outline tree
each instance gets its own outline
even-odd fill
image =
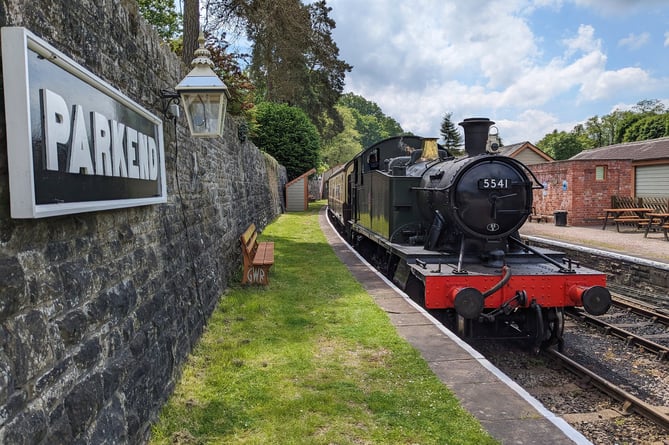
[[[648,115],[637,121],[626,129],[624,137],[624,142],[629,142],[652,139],[669,136],[669,114],[662,114],[658,115]]]
[[[336,128],[341,129],[339,114],[335,108],[344,88],[346,72],[351,72],[352,66],[339,58],[339,50],[332,37],[332,31],[336,26],[335,22],[329,15],[333,8],[327,7],[325,0],[320,0],[309,5],[309,9],[311,21],[311,32],[310,45],[306,53],[306,58],[309,87],[305,89],[302,97],[306,100],[300,105],[321,129],[323,126],[323,120],[325,116],[333,120]]]
[[[344,106],[351,109],[355,120],[355,128],[360,135],[360,140],[362,147],[366,147],[380,140],[390,137],[400,135],[405,133],[397,121],[385,115],[377,104],[352,93],[348,93],[341,96],[339,103]]]
[[[175,7],[174,0],[138,0],[139,10],[142,15],[157,31],[162,38],[168,41],[177,38],[179,32],[181,16],[176,12]]]
[[[199,0],[184,0],[184,6],[183,32],[182,55],[182,61],[189,67],[194,57],[194,53],[198,46],[198,40],[200,32],[200,19]]]
[[[608,144],[604,142],[606,139],[604,134],[604,130],[602,122],[597,115],[588,119],[585,125],[585,134],[592,142],[594,147],[600,147]]]
[[[633,107],[633,111],[642,114],[661,114],[666,112],[666,108],[660,100],[656,99],[645,99],[640,101]]]
[[[537,143],[537,147],[557,160],[565,160],[581,152],[584,148],[582,139],[577,134],[554,130],[552,133],[548,134],[541,140]]]
[[[223,38],[218,38],[213,35],[209,35],[205,44],[211,54],[210,58],[214,64],[213,70],[223,81],[228,88],[230,95],[227,107],[227,112],[234,115],[238,115],[246,112],[254,107],[253,94],[255,87],[247,75],[240,67],[238,61],[246,56],[245,54],[233,53],[227,53],[229,45]]]
[[[249,70],[256,87],[257,100],[288,104],[302,108],[322,133],[326,117],[335,122],[340,117],[333,109],[343,89],[345,73],[351,70],[351,66],[339,59],[339,51],[330,33],[336,24],[329,16],[331,9],[321,0],[306,6],[299,0],[222,0],[208,4],[209,14],[219,23],[225,21],[245,30],[247,38],[252,41],[252,52]]]
[[[629,128],[633,126],[635,123],[644,118],[645,115],[628,111],[624,117],[621,121],[616,133],[615,143],[620,143],[625,141],[625,134]]]
[[[301,109],[284,104],[265,102],[256,106],[256,115],[257,127],[251,135],[252,141],[261,149],[273,156],[278,162],[286,167],[289,181],[294,179],[310,169],[318,167],[320,155],[320,141],[317,129],[310,121],[306,114]]]
[[[363,149],[361,142],[361,135],[356,129],[356,124],[352,109],[341,105],[336,105],[336,109],[340,115],[343,123],[343,130],[323,145],[322,154],[323,161],[330,167],[345,163],[352,159],[358,153]]]
[[[463,144],[462,137],[457,129],[451,120],[452,112],[447,112],[444,116],[441,126],[440,133],[444,141],[444,145],[447,149],[452,150],[456,149]]]
[[[660,137],[669,136],[669,125],[667,121],[669,113],[665,105],[657,99],[647,100],[640,100],[630,111],[615,110],[609,114],[601,117],[595,116],[588,119],[585,124],[577,124],[571,133],[579,138],[581,146],[586,149]],[[551,134],[547,134],[542,141],[553,140],[556,130]]]

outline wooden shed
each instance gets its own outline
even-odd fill
[[[286,184],[286,211],[290,212],[293,211],[306,211],[308,207],[308,177],[317,172],[315,169],[311,169],[293,180]]]

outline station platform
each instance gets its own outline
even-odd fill
[[[324,207],[320,214],[320,226],[336,254],[377,303],[387,314],[399,334],[417,349],[438,378],[456,395],[464,409],[468,410],[494,438],[504,444],[590,444],[591,442],[562,419],[549,411],[538,401],[457,336],[445,328],[427,312],[411,300],[400,290],[370,266],[340,238],[328,221]]]
[[[662,263],[669,263],[669,241],[665,240],[662,232],[651,232],[644,238],[644,231],[631,228],[624,228],[619,233],[613,223],[603,231],[601,225],[584,227],[574,226],[557,226],[551,223],[527,222],[520,229],[521,236],[543,238],[611,252],[618,254],[632,256]]]

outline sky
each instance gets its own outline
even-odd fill
[[[440,137],[440,129],[445,113],[452,113],[451,121],[457,123],[468,117],[487,117],[493,120],[505,145],[527,141],[536,143],[553,130],[566,131],[594,116],[603,116],[617,109],[626,111],[643,99],[659,99],[669,108],[669,0],[327,0],[336,26],[332,35],[340,50],[340,58],[354,67],[346,77],[345,92],[352,92],[376,103],[386,115],[398,121],[404,130],[424,137]]]

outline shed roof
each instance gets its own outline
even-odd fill
[[[292,180],[286,184],[286,187],[290,187],[291,186],[295,183],[306,177],[316,173],[316,169],[314,168],[313,168],[308,171],[304,173],[298,177]]]
[[[669,159],[669,137],[618,144],[586,150],[570,158],[570,160],[629,160],[636,161],[662,159]]]
[[[510,157],[516,157],[524,150],[529,150],[533,152],[538,156],[544,159],[548,162],[555,160],[551,156],[542,151],[537,147],[533,144],[528,141],[518,143],[509,145],[502,146],[498,154],[504,155]]]

